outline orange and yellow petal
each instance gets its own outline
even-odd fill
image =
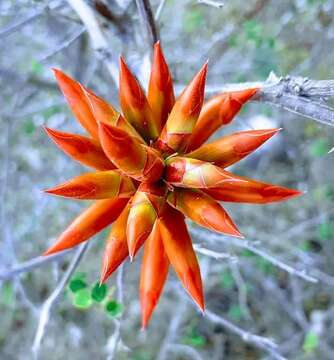
[[[74,220],[60,236],[55,244],[50,247],[43,255],[48,255],[67,249],[71,248],[87,240],[102,230],[116,220],[129,200],[128,198],[115,199],[99,200],[95,202],[77,217]]]
[[[142,316],[142,327],[145,329],[157,304],[162,292],[168,273],[169,261],[165,251],[160,231],[160,223],[158,220],[154,226],[152,231],[145,244],[144,250],[144,254],[141,268],[140,281],[140,296]]]
[[[240,110],[244,104],[254,96],[258,90],[257,88],[251,88],[240,91],[227,92],[213,97],[204,104],[200,115],[189,141],[188,151],[192,151],[200,146],[217,130],[222,126],[230,123]]]
[[[133,75],[122,57],[120,59],[120,84],[119,93],[120,103],[124,116],[141,135],[146,141],[155,140],[159,134],[159,125],[156,121],[145,94],[144,91],[135,76]]]
[[[133,258],[138,250],[150,234],[154,224],[165,202],[165,194],[166,192],[164,183],[158,184],[142,183],[133,197],[131,204],[127,225],[127,236],[130,258]]]
[[[148,101],[152,110],[153,115],[157,124],[159,132],[161,131],[167,120],[169,114],[175,102],[172,77],[164,56],[159,42],[157,42],[154,47],[154,51],[150,77],[148,91]]]
[[[204,299],[202,283],[199,265],[193,248],[191,239],[186,226],[183,215],[178,211],[167,205],[161,218],[158,220],[160,224],[160,231],[166,253],[170,263],[181,281],[183,286],[202,311],[204,311]]]
[[[163,129],[158,141],[158,146],[164,151],[169,148],[169,154],[176,152],[183,153],[187,147],[193,130],[195,126],[203,104],[204,98],[205,84],[208,65],[206,63],[195,76],[188,86],[184,90],[176,101],[167,120],[165,127]]]
[[[111,170],[109,171],[105,171],[90,173],[86,173],[69,180],[55,187],[45,190],[45,192],[55,195],[71,198],[86,200],[89,199],[94,200],[111,198],[126,197],[128,198],[135,193],[136,188],[131,179],[121,173],[117,170]]]
[[[301,191],[267,183],[231,174],[236,181],[227,183],[223,186],[217,187],[202,190],[218,201],[259,204],[264,204],[283,201],[296,197],[304,193]]]
[[[227,234],[233,236],[242,237],[242,236],[233,221],[223,207],[219,203],[209,196],[201,191],[197,190],[176,188],[175,187],[174,191],[169,193],[167,199],[169,204],[198,224],[211,230]]]
[[[211,143],[203,145],[197,149],[185,155],[187,157],[209,162],[223,168],[227,167],[239,161],[253,152],[278,132],[281,129],[268,129],[264,130],[251,130],[238,132],[231,134]]]
[[[123,210],[114,223],[111,230],[107,240],[103,255],[100,282],[101,283],[105,282],[118,267],[128,256],[128,248],[126,234],[126,225],[130,207],[128,203]]]
[[[96,140],[80,135],[59,131],[49,128],[45,127],[45,130],[50,138],[56,143],[59,148],[69,156],[75,160],[86,166],[99,170],[106,170],[115,169],[115,165],[111,162],[105,154],[100,144]]]
[[[170,158],[166,161],[167,167],[166,165],[165,178],[167,182],[174,186],[192,188],[205,189],[213,187],[224,187],[229,183],[236,184],[234,183],[244,182],[243,178],[235,176],[219,167],[207,162],[195,159],[176,156]]]
[[[59,86],[63,94],[76,118],[80,123],[94,139],[98,141],[98,129],[96,121],[92,113],[82,85],[58,69],[54,69],[54,73],[57,80]]]
[[[103,122],[112,125],[121,129],[125,131],[130,135],[136,138],[140,142],[144,144],[145,142],[139,134],[131,124],[115,109],[108,103],[100,97],[88,90],[86,90],[86,95],[88,99],[92,112],[97,122]]]
[[[157,151],[147,146],[140,144],[136,139],[132,137],[125,131],[114,126],[99,122],[99,132],[101,144],[105,153],[114,164],[122,171],[129,176],[140,181],[153,181],[157,180],[161,177],[164,167],[164,162]]]

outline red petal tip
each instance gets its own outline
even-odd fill
[[[140,299],[142,300],[141,304],[142,314],[142,329],[145,330],[152,316],[154,310],[157,304],[157,298],[150,296],[150,294],[146,294],[144,298]]]
[[[99,282],[99,286],[100,286],[106,282],[108,278],[109,277],[108,272],[104,272],[106,273],[101,274]]]
[[[120,71],[129,71],[129,69],[126,63],[124,58],[121,56],[120,55],[119,60]]]
[[[51,69],[56,77],[57,75],[58,74],[62,74],[62,71],[59,69],[55,68],[51,68]]]
[[[43,251],[42,256],[48,256],[53,254],[57,252],[56,248],[55,250],[53,246],[52,246],[44,252]]]
[[[100,278],[99,283],[101,287],[101,284],[104,284],[109,277],[108,271],[108,267],[107,266],[103,266],[100,276]]]

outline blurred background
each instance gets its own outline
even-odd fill
[[[304,190],[305,195],[284,203],[262,206],[235,204],[225,205],[247,239],[242,243],[190,226],[203,273],[208,314],[202,316],[188,299],[174,273],[170,274],[159,304],[146,332],[140,331],[140,315],[138,285],[141,255],[111,278],[104,289],[96,288],[106,231],[93,238],[82,260],[62,288],[60,282],[74,255],[74,250],[50,262],[26,269],[19,274],[8,275],[8,271],[39,255],[54,242],[63,229],[88,204],[45,195],[42,190],[84,172],[84,168],[59,151],[46,135],[42,126],[79,133],[81,129],[68,109],[51,72],[52,67],[60,68],[118,106],[117,87],[107,65],[117,66],[118,55],[122,53],[146,89],[150,59],[150,50],[135,0],[84,1],[96,18],[106,38],[108,51],[95,50],[85,27],[71,5],[77,1],[0,0],[0,7],[0,210],[0,359],[129,359],[133,360],[234,359],[334,359],[334,177],[333,154],[327,154],[334,145],[334,128],[260,102],[249,103],[229,127],[223,128],[218,135],[240,130],[279,127],[284,129],[254,154],[232,168],[235,173]],[[278,76],[300,76],[319,79],[334,79],[334,0],[224,0],[222,8],[215,2],[151,0],[165,54],[179,89],[188,82],[205,60],[209,59],[208,89],[246,81],[264,81],[272,70]],[[57,287],[62,290],[50,309],[50,313],[45,312],[46,300]]]

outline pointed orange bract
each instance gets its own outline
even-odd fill
[[[246,181],[242,178],[234,175],[210,163],[195,159],[175,156],[166,161],[167,166],[165,173],[165,178],[167,182],[175,186],[191,188],[205,189],[213,187],[224,187],[230,184],[234,184]]]
[[[184,219],[184,217],[181,213],[169,206],[166,206],[165,210],[160,220],[160,231],[167,256],[172,266],[175,270],[184,287],[189,293],[201,310],[204,311],[204,300],[201,276],[197,259],[192,246],[192,242],[187,229]]]
[[[154,47],[153,61],[152,65],[150,78],[148,92],[148,101],[151,107],[154,118],[157,124],[160,133],[167,120],[169,114],[175,102],[175,98],[174,94],[172,78],[168,66],[166,62],[159,42],[157,42]]]
[[[192,151],[200,146],[218,129],[222,126],[229,124],[240,110],[242,106],[254,96],[258,90],[257,88],[245,89],[247,90],[223,93],[210,99],[203,107],[200,115],[189,141],[188,151]]]
[[[284,200],[300,195],[299,191],[265,183],[233,174],[223,169],[250,154],[276,133],[278,129],[242,131],[225,137],[210,144],[202,145],[220,126],[229,124],[244,104],[254,96],[258,89],[249,89],[224,93],[214,97],[203,105],[207,66],[207,62],[175,101],[171,74],[158,41],[155,45],[147,98],[141,86],[121,57],[120,62],[120,85],[119,94],[122,114],[100,97],[59,70],[54,71],[58,82],[74,114],[92,138],[58,131],[46,128],[46,132],[63,151],[76,161],[100,171],[80,175],[46,191],[51,194],[78,199],[99,199],[74,220],[45,255],[73,247],[91,237],[114,222],[104,250],[100,282],[106,281],[122,262],[130,256],[131,260],[146,241],[140,279],[140,297],[142,313],[142,327],[146,327],[161,295],[170,263],[184,286],[200,309],[204,312],[204,297],[199,266],[186,225],[184,215],[199,225],[218,232],[240,237],[240,232],[228,214],[217,201],[255,203],[267,203]]]
[[[126,205],[121,213],[113,225],[110,233],[107,240],[103,255],[100,283],[104,283],[117,268],[128,256],[128,248],[126,234],[126,225],[130,207],[130,204]]]
[[[140,297],[142,313],[142,327],[145,329],[157,304],[163,289],[168,274],[169,262],[168,258],[165,252],[163,243],[160,232],[160,221],[157,220],[150,235],[145,244],[144,253],[141,270],[140,281]]]
[[[174,191],[169,193],[167,199],[169,204],[189,218],[198,224],[211,230],[224,233],[233,236],[242,237],[236,226],[228,214],[220,204],[208,195],[198,190],[184,189],[174,189]]]
[[[239,161],[250,154],[279,131],[281,129],[268,129],[266,130],[252,130],[237,132],[222,138],[214,142],[204,145],[197,149],[185,155],[187,157],[197,159],[208,162],[223,168],[227,167]]]
[[[136,193],[133,197],[129,214],[127,225],[127,235],[130,259],[134,259],[133,258],[140,247],[144,242],[151,232],[156,219],[158,216],[165,202],[166,189],[165,184],[156,184],[142,183],[138,188]]]
[[[96,140],[83,136],[75,134],[58,131],[50,128],[44,127],[44,128],[48,135],[57,145],[64,152],[75,160],[87,166],[94,168],[98,170],[106,170],[115,169],[115,165],[111,162],[105,154],[100,145]]]
[[[57,242],[46,251],[43,255],[49,255],[75,246],[87,240],[102,230],[116,219],[122,211],[128,201],[128,198],[120,198],[116,199],[98,200],[77,217],[60,236]]]
[[[156,139],[159,135],[159,131],[157,123],[156,123],[151,109],[143,89],[134,75],[133,75],[122,57],[120,57],[120,85],[119,94],[122,111],[125,117],[141,135],[147,141]]]
[[[204,65],[178,98],[169,116],[165,126],[163,129],[158,142],[158,147],[165,153],[170,154],[177,152],[181,153],[186,150],[190,137],[195,126],[203,104],[204,98],[205,83],[208,65],[204,63]]]
[[[202,190],[204,191],[215,199],[220,201],[244,203],[259,204],[264,204],[283,201],[293,198],[302,194],[300,190],[291,189],[276,185],[266,183],[239,176],[233,174],[233,178],[235,178],[235,182],[232,181],[219,188],[214,187]]]
[[[99,133],[102,146],[106,154],[109,158],[118,168],[129,176],[141,181],[153,181],[157,180],[161,177],[164,167],[164,163],[157,151],[147,146],[140,144],[137,140],[126,133],[125,131],[113,126],[100,122],[99,125]]]
[[[57,69],[53,69],[59,86],[61,90],[76,118],[94,139],[98,140],[98,130],[96,121],[91,111],[83,88],[80,83],[72,79],[67,75],[61,71]]]
[[[111,170],[109,171],[105,171],[92,173],[88,173],[78,176],[55,187],[45,190],[45,192],[55,195],[72,198],[81,199],[92,199],[92,200],[124,197],[128,198],[133,195],[136,189],[131,179],[116,170]]]
[[[101,122],[112,125],[121,129],[128,133],[130,135],[136,138],[140,143],[146,144],[142,138],[132,125],[118,112],[109,104],[100,97],[99,97],[92,92],[87,90],[86,93],[90,106],[92,112],[97,122]]]

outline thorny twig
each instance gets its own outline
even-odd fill
[[[154,17],[156,22],[160,19],[161,14],[165,4],[166,0],[160,0],[160,2],[157,9]]]
[[[196,252],[213,258],[217,260],[227,260],[233,262],[239,261],[238,260],[238,258],[227,253],[219,252],[214,251],[210,249],[208,249],[204,247],[200,244],[194,244],[193,247]]]
[[[205,313],[205,318],[223,327],[229,331],[241,337],[244,342],[251,344],[265,351],[270,353],[273,358],[279,360],[287,360],[277,351],[277,344],[268,338],[256,335],[242,329],[236,325],[232,323],[223,317],[218,315],[214,313],[207,309]]]
[[[102,30],[95,16],[94,12],[90,6],[86,4],[84,0],[66,0],[69,4],[77,14],[85,26],[90,37],[92,46],[99,58],[101,58],[104,62],[115,84],[118,85],[118,70],[115,62],[112,58],[109,48],[108,43]]]
[[[8,36],[13,33],[32,22],[49,10],[56,10],[60,8],[64,5],[63,1],[50,2],[49,0],[49,2],[37,10],[35,10],[25,18],[22,20],[13,24],[11,24],[7,27],[3,29],[0,29],[0,38]]]
[[[58,261],[63,258],[63,256],[69,252],[71,252],[71,250],[67,250],[62,252],[61,252],[47,256],[40,256],[36,257],[14,266],[13,268],[0,271],[0,280],[7,280],[17,276],[23,273],[29,272],[49,263],[54,261]]]
[[[59,45],[46,54],[39,58],[38,62],[44,62],[50,58],[51,57],[55,55],[59,52],[67,48],[76,40],[86,31],[86,28],[82,27],[80,28],[72,34],[70,38],[64,41]]]
[[[223,7],[224,5],[224,3],[219,1],[207,0],[198,0],[198,3],[201,4],[202,4],[214,7],[214,8],[218,8],[219,9]]]
[[[202,230],[198,230],[197,233],[193,232],[194,237],[199,239],[203,241],[207,240],[208,238],[217,241],[224,242],[228,242],[228,244],[243,248],[249,250],[255,254],[260,256],[276,266],[292,275],[302,278],[307,281],[314,283],[318,283],[318,279],[310,275],[304,270],[299,270],[290,265],[287,264],[278,259],[267,252],[263,250],[258,248],[255,244],[248,240],[248,241],[240,239],[221,236],[214,234],[207,234]]]
[[[44,336],[46,327],[50,317],[50,313],[53,306],[64,289],[67,283],[71,277],[73,273],[78,266],[82,258],[88,247],[89,242],[84,242],[86,243],[80,245],[75,254],[67,270],[64,274],[57,286],[51,294],[45,301],[42,306],[40,313],[38,325],[32,347],[33,355],[34,353],[35,358],[38,358],[38,354],[43,336]]]
[[[146,28],[148,40],[150,47],[153,48],[153,46],[159,39],[159,34],[156,25],[155,20],[149,0],[136,0],[137,7],[140,15],[140,17],[144,27]]]
[[[235,91],[259,86],[260,90],[251,100],[255,101],[268,103],[327,125],[334,126],[334,109],[324,103],[326,99],[334,97],[334,80],[313,80],[306,78],[288,76],[279,78],[272,72],[265,82],[252,82],[236,84],[228,84],[224,86],[208,86],[207,92],[213,94],[228,91]]]
[[[183,296],[184,295],[179,293],[178,309],[179,310],[172,313],[174,313],[167,331],[167,333],[162,344],[160,348],[160,350],[157,356],[157,360],[164,360],[168,359],[168,356],[169,344],[173,342],[177,335],[177,331],[179,328],[181,324],[185,312],[187,308],[187,303]]]

